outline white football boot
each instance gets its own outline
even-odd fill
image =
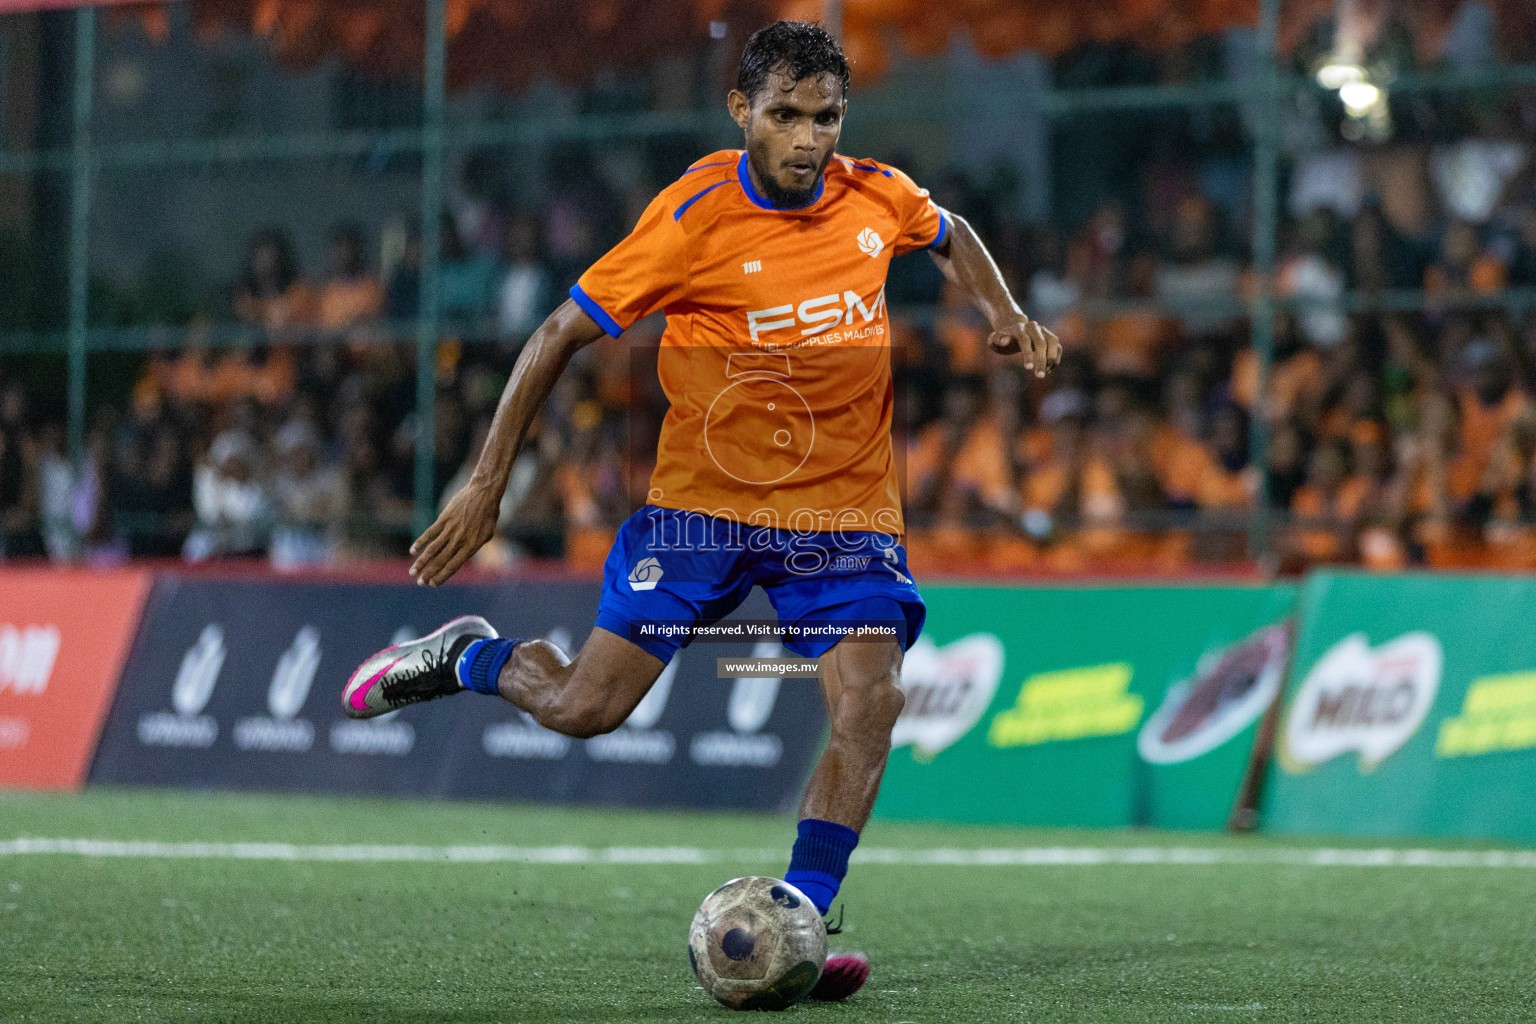
[[[371,718],[408,705],[451,695],[462,689],[455,672],[455,660],[473,640],[498,637],[496,630],[483,617],[470,615],[454,619],[422,638],[386,648],[367,659],[352,675],[343,693],[342,701],[345,713],[353,719]]]

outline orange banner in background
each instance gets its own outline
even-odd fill
[[[150,573],[138,571],[98,572],[38,569],[34,570],[0,570],[0,787],[77,789],[83,784],[151,583]]]

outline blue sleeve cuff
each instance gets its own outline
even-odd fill
[[[570,288],[569,295],[578,305],[585,312],[607,333],[611,336],[617,338],[622,334],[624,329],[597,303],[577,283]]]
[[[939,212],[940,226],[938,232],[933,241],[928,244],[927,248],[938,248],[943,244],[947,237],[949,227],[948,218],[942,211]]]

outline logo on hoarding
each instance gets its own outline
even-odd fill
[[[0,751],[18,749],[26,745],[30,733],[30,728],[28,720],[24,718],[0,717]]]
[[[39,695],[44,692],[51,676],[61,644],[61,631],[54,625],[29,625],[21,629],[9,623],[0,625],[0,691],[9,690],[18,695]]]
[[[1160,707],[1147,719],[1138,736],[1138,751],[1144,760],[1155,765],[1187,762],[1221,746],[1259,719],[1278,693],[1288,650],[1288,628],[1282,624],[1262,628],[1237,644],[1201,657],[1193,676],[1174,683],[1165,694]]]
[[[217,623],[208,623],[203,629],[194,645],[184,653],[171,693],[171,702],[175,713],[155,712],[142,715],[137,724],[137,736],[141,745],[204,749],[212,746],[218,734],[218,723],[210,716],[202,714],[213,693],[226,657],[223,627]]]
[[[415,730],[411,724],[398,720],[402,709],[397,709],[368,719],[343,719],[333,722],[329,736],[331,747],[338,754],[405,756],[414,748]],[[417,638],[420,634],[410,626],[402,626],[395,633],[387,646],[397,646]]]
[[[1459,715],[1441,723],[1435,748],[1436,758],[1462,757],[1536,748],[1536,671],[1521,671],[1477,678],[1469,686]]]
[[[319,631],[307,624],[299,630],[291,644],[279,658],[268,689],[268,716],[256,716],[239,719],[232,730],[235,748],[245,751],[280,752],[306,752],[312,747],[315,730],[311,722],[296,717],[307,699],[317,671],[321,655]]]
[[[610,733],[591,737],[584,741],[588,757],[593,761],[656,764],[671,762],[676,746],[675,738],[671,732],[655,728],[666,707],[681,660],[679,653],[663,670],[650,690],[618,729]]]
[[[994,715],[988,734],[988,745],[1001,748],[1120,735],[1132,730],[1140,720],[1145,699],[1127,691],[1133,672],[1131,664],[1120,662],[1033,674],[1023,682],[1015,706]]]
[[[782,756],[783,744],[779,736],[760,732],[772,714],[782,681],[776,677],[742,677],[734,680],[727,707],[727,720],[732,731],[714,731],[695,735],[690,745],[690,755],[696,764],[713,767],[723,766],[768,768],[777,765]],[[758,642],[751,653],[753,660],[784,657],[782,645],[772,642]]]
[[[1367,773],[1400,748],[1418,730],[1435,698],[1441,678],[1443,656],[1440,642],[1428,632],[1410,632],[1373,649],[1362,632],[1348,635],[1323,654],[1304,679],[1286,716],[1281,752],[1282,767],[1293,773],[1303,771],[1350,751],[1359,752],[1359,770]]]
[[[904,657],[900,684],[906,699],[892,733],[892,747],[912,745],[914,758],[927,762],[967,734],[978,722],[992,701],[1004,669],[1004,647],[998,637],[990,633],[973,633],[940,647],[927,636],[920,636]]]

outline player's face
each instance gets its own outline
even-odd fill
[[[749,99],[739,91],[732,91],[728,100],[732,116],[745,132],[746,147],[756,182],[768,199],[785,206],[803,206],[812,199],[821,175],[834,152],[839,137],[846,104],[840,81],[828,74],[795,80],[781,74],[771,74],[765,86]]]

